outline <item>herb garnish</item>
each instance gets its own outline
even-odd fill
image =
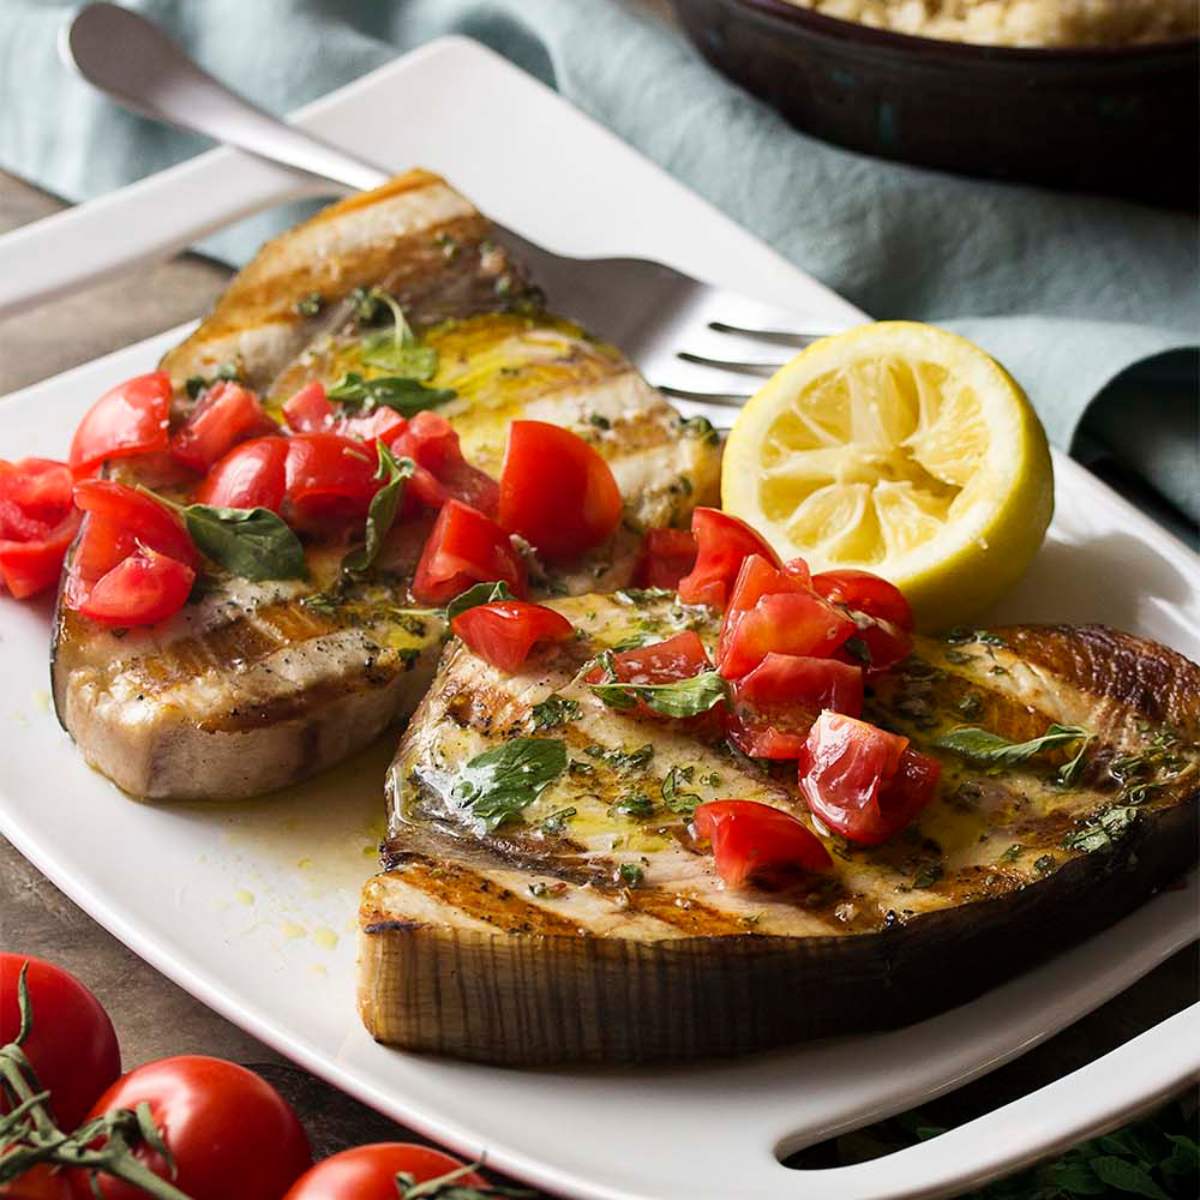
[[[313,291],[300,298],[296,303],[294,307],[297,314],[303,317],[312,317],[317,315],[322,311],[325,302],[323,297],[319,292]]]
[[[870,666],[873,660],[869,646],[863,639],[857,636],[852,636],[843,643],[843,649],[854,658],[866,666]]]
[[[498,601],[514,599],[512,592],[504,581],[477,583],[452,599],[446,607],[446,617],[448,621],[474,607]]]
[[[695,437],[708,444],[718,444],[719,436],[711,421],[703,415],[681,420],[681,426],[683,433],[687,436]]]
[[[640,771],[648,765],[654,754],[654,746],[649,742],[632,751],[610,749],[595,744],[584,747],[584,753],[605,763],[618,773],[624,775]]]
[[[656,712],[675,718],[688,718],[704,713],[726,698],[728,685],[717,671],[705,671],[695,676],[660,684],[641,684],[617,682],[592,683],[588,686],[609,707],[621,710],[635,708],[639,700]]]
[[[555,695],[550,695],[544,700],[532,706],[530,712],[531,724],[534,730],[547,729],[557,727],[579,718],[582,713],[581,707],[576,700]]]
[[[421,342],[409,325],[398,301],[386,291],[374,287],[356,299],[356,309],[361,320],[374,321],[380,314],[382,305],[390,310],[394,320],[394,326],[391,332],[384,331],[369,337],[364,341],[361,355],[363,362],[411,380],[428,380],[436,373],[438,362],[437,350]]]
[[[568,806],[555,811],[549,815],[540,823],[539,828],[544,834],[553,835],[559,835],[563,833],[570,819],[577,815],[577,808]]]
[[[965,726],[950,731],[934,740],[934,745],[951,750],[969,759],[999,767],[1013,766],[1026,761],[1037,754],[1082,740],[1084,744],[1078,754],[1062,768],[1076,778],[1081,767],[1082,754],[1092,736],[1082,727],[1051,724],[1043,735],[1018,744],[981,727]]]
[[[679,815],[691,817],[703,798],[698,794],[679,790],[682,784],[691,784],[696,768],[690,765],[685,767],[676,766],[671,768],[661,786],[661,793],[663,801],[668,810]]]
[[[195,399],[204,391],[220,381],[241,381],[241,372],[237,362],[227,362],[218,366],[216,373],[211,379],[198,375],[189,377],[185,383],[185,388],[190,398]]]
[[[610,807],[608,811],[610,815],[620,815],[638,819],[652,816],[654,812],[654,806],[650,797],[644,791],[630,791],[622,795]]]
[[[435,408],[455,398],[457,394],[454,390],[430,388],[413,378],[389,376],[366,379],[358,372],[346,372],[327,392],[328,397],[354,412],[366,415],[381,407],[388,407],[407,417],[412,416],[419,412]]]
[[[1139,809],[1134,805],[1118,805],[1110,808],[1087,819],[1083,826],[1063,839],[1062,844],[1064,848],[1078,850],[1088,853],[1112,849],[1114,843],[1126,834],[1139,818]]]
[[[366,518],[364,544],[346,555],[342,564],[343,570],[354,573],[366,571],[373,565],[382,550],[385,539],[393,524],[404,490],[405,482],[415,472],[415,464],[412,459],[405,457],[397,459],[382,440],[377,440],[379,463],[374,478],[384,484],[372,497]]]
[[[474,757],[462,767],[452,788],[452,796],[481,822],[488,833],[510,820],[516,820],[524,808],[536,801],[542,792],[562,774],[568,764],[565,743],[558,739],[516,738]]]
[[[621,883],[630,888],[638,888],[644,880],[644,872],[642,867],[635,863],[624,863],[619,866],[617,874]]]
[[[951,629],[944,636],[944,641],[952,645],[976,642],[986,645],[1003,647],[1007,645],[1004,639],[998,635],[987,630],[980,630],[959,626]]]

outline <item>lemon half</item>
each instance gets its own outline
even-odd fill
[[[784,558],[803,556],[814,570],[856,567],[879,573],[903,589],[922,628],[940,629],[974,618],[1020,577],[1041,544],[1053,511],[1053,473],[1045,433],[1023,390],[1002,367],[977,346],[942,329],[911,322],[878,322],[818,341],[781,368],[746,404],[729,435],[722,473],[723,507],[758,528]]]

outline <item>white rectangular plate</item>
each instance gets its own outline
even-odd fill
[[[287,1055],[399,1120],[553,1191],[596,1200],[685,1197],[890,1197],[948,1194],[1125,1117],[1200,1070],[1200,1020],[1194,1007],[1068,1079],[951,1134],[878,1163],[824,1172],[787,1172],[774,1156],[941,1093],[1008,1060],[1110,997],[1196,936],[1197,885],[1160,896],[1118,927],[971,1004],[906,1031],[819,1044],[733,1062],[639,1071],[511,1071],[400,1054],[370,1042],[354,1012],[354,928],[359,885],[372,870],[383,823],[382,774],[391,749],[386,744],[305,787],[239,805],[148,806],[129,800],[87,768],[56,723],[49,702],[46,649],[50,608],[0,602],[4,670],[0,678],[0,828],[36,865],[119,938],[191,992]],[[841,325],[862,316],[538,84],[471,42],[454,39],[428,46],[311,107],[299,119],[353,149],[441,171],[495,217],[567,253],[640,253],[796,311],[799,320]],[[1020,620],[1109,621],[1200,657],[1197,559],[1068,459],[1056,456],[1058,516],[1033,570],[996,616]],[[313,189],[276,169],[221,149],[57,220],[63,255],[93,255],[99,236],[110,248],[97,271],[177,245],[234,217]],[[0,456],[63,455],[69,430],[104,387],[148,368],[182,333],[176,330],[15,394],[0,404]]]

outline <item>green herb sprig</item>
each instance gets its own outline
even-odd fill
[[[728,697],[728,684],[717,671],[705,671],[695,676],[660,684],[640,684],[617,682],[594,683],[589,685],[594,694],[607,706],[619,710],[633,709],[640,700],[656,712],[673,718],[690,718],[706,712]]]
[[[1051,724],[1043,735],[1024,742],[1015,743],[991,731],[976,726],[964,726],[952,730],[934,740],[934,745],[953,751],[969,759],[999,768],[1015,766],[1028,760],[1041,753],[1079,742],[1083,743],[1078,752],[1061,770],[1059,779],[1064,782],[1076,780],[1082,768],[1083,755],[1093,735],[1080,726]]]
[[[415,472],[415,464],[412,459],[405,457],[397,458],[382,440],[376,442],[379,460],[375,478],[384,483],[371,499],[366,520],[363,545],[348,553],[342,563],[343,570],[352,573],[363,573],[374,564],[382,550],[387,535],[394,523],[404,491],[405,483]]]
[[[452,795],[457,802],[468,809],[489,834],[506,822],[518,819],[522,810],[537,800],[541,793],[565,771],[567,764],[566,745],[561,739],[523,738],[506,742],[473,758],[462,767],[452,787]]]

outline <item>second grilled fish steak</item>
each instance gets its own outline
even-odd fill
[[[938,797],[912,826],[885,845],[865,850],[824,834],[835,868],[781,891],[727,890],[688,833],[684,800],[750,799],[781,807],[811,823],[794,783],[794,766],[770,770],[663,722],[648,722],[605,707],[579,679],[580,667],[601,650],[694,629],[711,645],[718,626],[709,612],[641,592],[556,600],[581,636],[509,677],[454,643],[399,749],[390,774],[391,823],[382,872],[366,885],[361,905],[360,1010],[373,1036],[404,1047],[504,1063],[660,1059],[742,1051],[803,1038],[904,1023],[950,1006],[1130,909],[1194,860],[1200,763],[1200,668],[1160,646],[1104,628],[1011,627],[952,643],[919,638],[913,657],[872,687],[864,716],[904,734],[944,763]],[[532,736],[564,742],[570,766],[516,819],[488,832],[453,787],[464,762],[513,738]],[[1081,725],[1091,736],[1082,773],[1071,788],[1054,781],[1063,753],[998,770],[976,765],[930,743],[949,726],[975,723],[1017,742],[1038,736],[1053,722]],[[574,718],[547,725],[573,709],[537,707],[552,695],[575,703]]]
[[[438,352],[439,369],[429,385],[458,393],[438,410],[454,424],[469,461],[496,476],[510,420],[522,416],[567,426],[592,442],[610,463],[625,500],[626,522],[610,542],[568,571],[533,577],[534,590],[573,593],[628,583],[644,527],[685,523],[693,505],[714,500],[719,472],[719,446],[709,427],[682,421],[618,351],[544,309],[538,293],[489,236],[489,222],[440,178],[417,170],[379,189],[338,203],[267,245],[235,279],[200,328],[162,360],[175,385],[177,417],[188,410],[187,379],[212,377],[227,363],[276,408],[310,379],[331,383],[346,373],[387,374],[362,362],[362,336],[352,320],[352,290],[377,285],[396,297],[412,327]],[[428,525],[403,531],[387,552],[383,581],[328,595],[338,558],[310,551],[311,583],[263,584],[208,578],[204,594],[163,625],[147,630],[107,631],[62,608],[56,622],[52,675],[57,714],[91,764],[135,796],[153,799],[240,797],[283,786],[345,758],[413,709],[430,681],[444,630],[436,614],[415,611],[406,587]],[[155,478],[123,467],[116,477],[155,485]],[[321,297],[313,316],[299,315],[313,295]],[[569,311],[570,296],[554,298]]]

